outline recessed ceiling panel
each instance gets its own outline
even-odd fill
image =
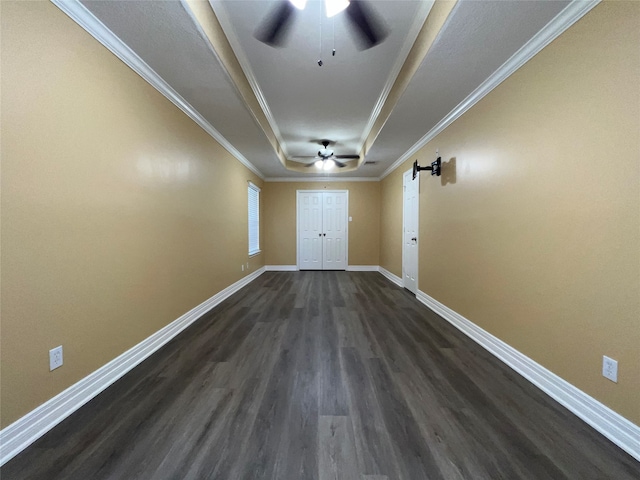
[[[359,51],[343,14],[327,20],[319,0],[311,0],[294,21],[288,40],[282,49],[271,48],[255,39],[254,32],[278,0],[211,0],[216,15],[258,95],[266,101],[267,115],[289,156],[312,156],[319,150],[318,141],[324,138],[336,141],[332,148],[337,155],[357,154],[368,131],[373,111],[394,78],[431,6],[430,1],[376,0],[369,2],[385,23],[390,35],[383,43],[369,50]],[[358,170],[338,175],[342,177],[378,177],[493,73],[570,2],[549,0],[511,1],[459,0],[453,11],[367,154],[366,161],[375,161],[376,165],[363,165]],[[180,1],[86,1],[82,3],[134,51],[204,117],[247,159],[267,177],[301,177],[282,166],[265,135],[248,109],[187,7]],[[308,176],[326,176],[310,167]]]
[[[255,32],[280,1],[247,1],[217,0],[212,2],[224,29],[238,55],[244,55],[274,118],[289,156],[314,155],[318,149],[316,140],[326,138],[337,142],[332,147],[336,154],[358,154],[371,114],[396,64],[403,60],[425,18],[432,2],[406,1],[373,1],[368,4],[383,22],[389,34],[382,44],[360,52],[345,11],[331,18],[326,18],[323,1],[311,0],[303,11],[296,11],[285,45],[281,48],[274,48],[258,41],[254,36]]]

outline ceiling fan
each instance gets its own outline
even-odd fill
[[[375,46],[383,41],[388,34],[377,14],[373,10],[364,0],[324,0],[327,17],[331,17],[344,10],[350,23],[360,42],[360,49],[365,50]],[[303,10],[307,0],[280,0],[256,31],[254,36],[261,42],[274,47],[279,47],[284,44],[293,19],[298,10]]]
[[[345,163],[338,161],[338,159],[360,159],[359,155],[335,155],[333,151],[327,147],[333,142],[326,140],[322,140],[320,144],[324,147],[319,150],[316,156],[296,156],[291,158],[300,159],[316,159],[316,161],[305,165],[307,167],[315,166],[322,169],[327,170],[331,169],[334,165],[339,168],[343,168],[347,166]]]

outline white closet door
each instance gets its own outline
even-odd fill
[[[322,268],[326,270],[346,270],[346,238],[347,216],[347,192],[323,192],[323,257]]]
[[[298,229],[298,268],[305,270],[346,270],[347,264],[348,224],[348,191],[298,191],[298,216],[297,221]]]
[[[322,220],[323,222],[322,209],[323,205],[321,192],[316,193],[312,192],[299,192],[298,197],[298,215],[299,255],[300,269],[323,269],[323,241]]]

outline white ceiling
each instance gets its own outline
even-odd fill
[[[369,50],[359,52],[344,14],[326,19],[322,1],[312,1],[295,18],[285,48],[275,49],[256,40],[253,35],[255,29],[269,13],[277,1],[244,1],[220,0],[211,2],[237,55],[244,55],[251,71],[261,89],[275,119],[287,152],[290,156],[315,154],[319,146],[311,140],[325,138],[338,142],[332,147],[336,154],[358,154],[362,147],[362,137],[387,81],[393,81],[432,5],[431,1],[378,1],[372,2],[377,13],[386,24],[390,34],[383,43]],[[323,59],[323,67],[317,66],[318,59]],[[336,48],[336,55],[332,56],[332,48]]]
[[[379,175],[460,103],[570,2],[563,1],[477,1],[460,1],[401,98],[367,156],[367,160],[380,162],[370,173]]]
[[[431,7],[431,1],[375,0],[369,2],[384,20],[390,33],[384,43],[365,51],[358,50],[343,15],[329,20],[321,14],[321,2],[310,0],[306,9],[296,17],[285,47],[278,49],[262,44],[253,37],[254,31],[273,6],[275,0],[214,0],[212,6],[230,43],[258,97],[263,100],[263,109],[287,156],[315,155],[319,147],[314,141],[325,138],[338,142],[332,147],[336,154],[358,154],[375,118],[375,114],[390,87]],[[460,0],[456,6],[367,154],[366,160],[376,162],[351,172],[330,174],[347,177],[378,177],[460,103],[570,2],[549,0],[495,1]],[[303,174],[288,170],[282,165],[267,138],[216,55],[187,5],[179,1],[126,1],[82,0],[83,4],[185,99],[244,157],[266,177],[295,177],[316,175],[313,167]],[[320,27],[322,23],[322,52],[320,48]],[[316,64],[320,56],[324,62],[322,68]],[[330,56],[335,44],[336,57]]]

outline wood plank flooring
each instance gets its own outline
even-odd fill
[[[358,480],[427,479],[640,479],[640,464],[419,303],[412,296],[374,272],[267,272],[206,315],[186,331],[0,469],[1,479],[281,479]]]

